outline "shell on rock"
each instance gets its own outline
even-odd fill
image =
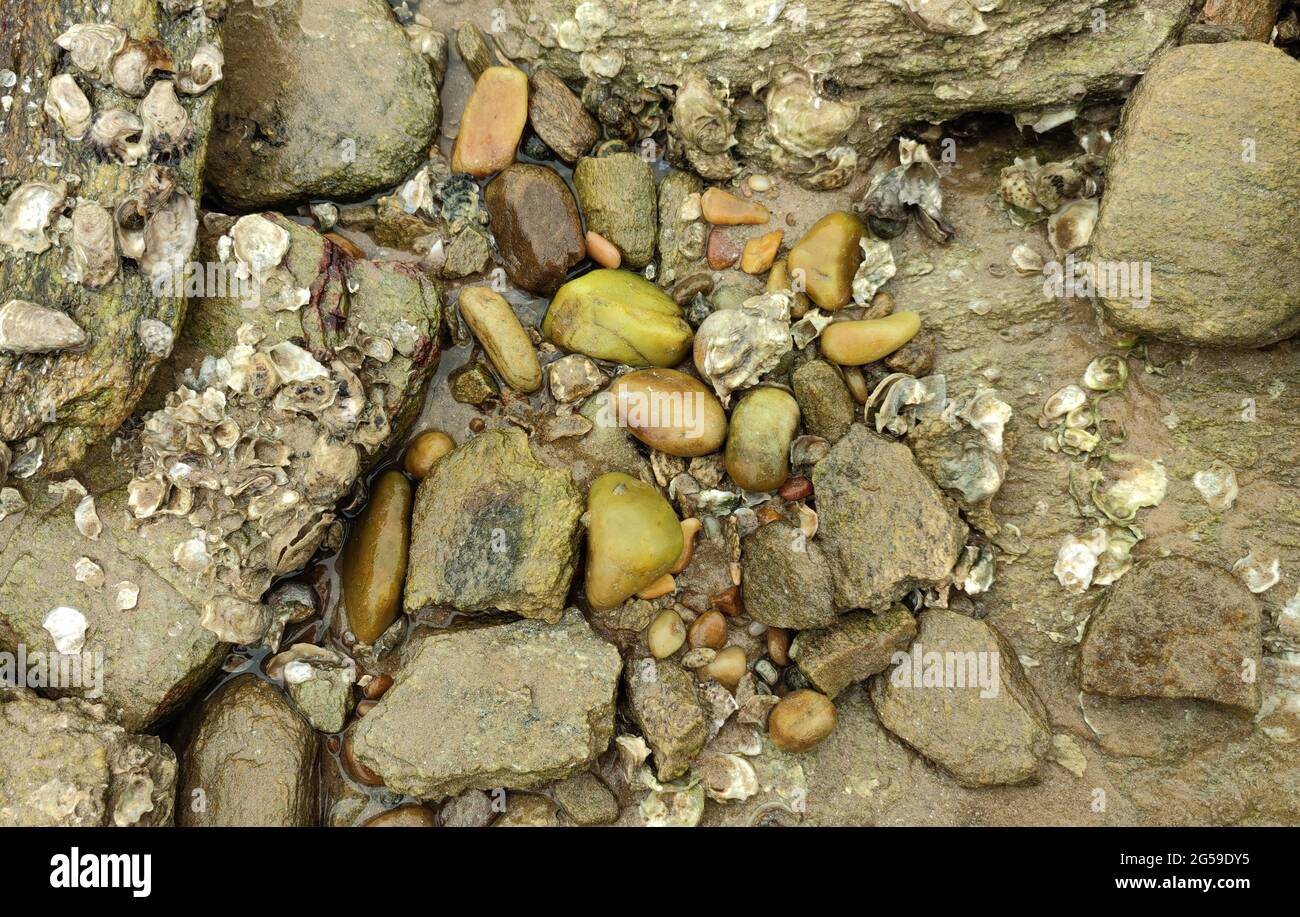
[[[188,66],[177,79],[177,87],[180,92],[187,95],[200,95],[223,78],[224,56],[219,48],[211,44],[203,44],[197,49]]]
[[[1083,594],[1092,583],[1093,575],[1096,569],[1099,551],[1094,550],[1095,545],[1089,540],[1081,539],[1073,535],[1067,535],[1060,548],[1053,571],[1061,586],[1070,594]]]
[[[1073,383],[1062,387],[1052,394],[1045,403],[1040,420],[1040,426],[1046,428],[1050,425],[1046,422],[1066,415],[1085,404],[1088,394],[1079,386]]]
[[[775,145],[771,150],[774,163],[783,170],[799,176],[801,182],[822,190],[828,190],[845,184],[856,170],[858,156],[853,148],[843,144],[844,139],[858,119],[859,105],[843,102],[819,91],[813,74],[802,68],[787,65],[776,70],[766,96],[766,121],[768,133]]]
[[[113,58],[109,67],[109,77],[113,85],[128,96],[139,97],[145,94],[149,77],[157,71],[175,72],[175,65],[172,56],[158,39],[139,40],[128,39],[121,50]]]
[[[683,75],[674,100],[671,134],[684,148],[686,157],[697,172],[707,179],[724,180],[733,176],[739,167],[728,151],[736,144],[735,130],[737,122],[724,97],[715,92],[707,77],[693,68]]]
[[[38,182],[26,182],[13,191],[0,214],[0,243],[21,252],[39,254],[48,250],[53,243],[46,231],[53,215],[61,209],[66,199],[67,189],[63,183],[49,184]]]
[[[108,161],[117,161],[129,166],[134,166],[148,154],[148,144],[141,141],[146,127],[144,121],[135,114],[119,108],[110,108],[97,113],[84,140],[98,158]]]
[[[689,787],[681,787],[675,784],[660,786],[656,784],[641,802],[640,807],[643,823],[648,827],[693,827],[698,825],[703,816],[705,804],[705,793],[702,785],[696,784]]]
[[[1020,276],[1029,276],[1041,274],[1045,263],[1042,255],[1030,246],[1023,244],[1018,244],[1013,248],[1009,260],[1011,266]]]
[[[174,343],[174,333],[171,327],[166,323],[156,319],[146,317],[139,320],[136,330],[138,336],[147,353],[158,358],[164,358],[171,354]]]
[[[1280,582],[1280,560],[1276,556],[1270,560],[1256,556],[1253,550],[1233,564],[1232,570],[1245,584],[1250,591],[1257,594],[1265,592]]]
[[[970,0],[901,0],[903,10],[910,20],[922,29],[937,35],[958,36],[980,35],[989,29],[978,9]]]
[[[89,129],[93,114],[92,106],[73,76],[69,74],[59,74],[51,79],[48,85],[43,108],[45,113],[64,133],[68,138],[75,141],[82,139]]]
[[[1089,199],[1080,199],[1072,202],[1062,207],[1049,217],[1047,230],[1049,240],[1059,257],[1089,245],[1096,223],[1099,211],[1097,201]]]
[[[107,23],[82,23],[73,25],[55,39],[56,44],[68,52],[74,66],[100,80],[113,58],[123,47],[127,40],[127,34],[117,26]]]
[[[1103,472],[1103,478],[1094,489],[1094,503],[1108,518],[1117,523],[1126,524],[1134,519],[1138,509],[1157,506],[1167,494],[1167,475],[1162,461],[1146,459],[1129,453],[1112,453],[1107,457]]]
[[[1239,492],[1235,471],[1223,461],[1215,460],[1208,469],[1197,471],[1193,476],[1193,485],[1210,507],[1216,510],[1225,511],[1232,508]]]
[[[1013,165],[1003,168],[1000,175],[999,195],[1006,205],[1017,210],[1040,214],[1044,210],[1035,193],[1035,178],[1040,166],[1035,156],[1027,159],[1016,158]]]
[[[95,590],[101,589],[104,583],[104,574],[102,568],[88,557],[82,556],[74,564],[74,578]]]
[[[103,525],[98,515],[94,497],[86,494],[79,502],[74,512],[74,521],[77,529],[84,536],[92,540],[97,540],[103,531]]]
[[[77,609],[66,606],[60,606],[51,610],[44,619],[42,626],[50,635],[59,654],[71,654],[80,653],[84,645],[85,637],[88,627],[86,617]]]
[[[280,380],[287,384],[328,377],[328,370],[306,350],[288,341],[284,341],[273,346],[267,352]]]
[[[139,206],[146,215],[155,213],[170,200],[177,187],[177,176],[175,170],[163,164],[153,163],[149,167],[136,198]]]
[[[287,230],[261,215],[251,214],[240,218],[230,230],[233,255],[257,282],[263,282],[283,261],[290,247],[290,235]]]
[[[83,346],[88,339],[86,333],[73,319],[61,312],[23,300],[14,299],[7,302],[0,310],[0,352],[33,353],[67,350]]]
[[[169,80],[155,82],[140,105],[140,115],[144,123],[143,140],[151,154],[169,158],[177,156],[188,146],[193,134],[187,112],[177,97],[175,83]]]
[[[742,801],[755,795],[759,788],[757,776],[752,765],[741,756],[733,754],[706,754],[696,760],[692,767],[692,773],[700,782],[709,798],[719,802]]]
[[[239,645],[250,645],[260,641],[269,624],[269,610],[262,604],[245,600],[233,595],[218,595],[204,604],[200,625],[214,634],[223,641]]]
[[[118,273],[119,261],[116,240],[116,225],[112,215],[104,206],[92,201],[81,201],[72,214],[72,229],[70,245],[72,275],[89,289],[100,289],[108,285]]]
[[[119,203],[114,209],[115,230],[122,256],[137,262],[143,257],[145,249],[145,230],[147,223],[147,216],[135,198],[127,198]]]
[[[197,208],[193,199],[185,192],[175,192],[165,205],[149,218],[143,233],[144,250],[139,260],[141,270],[153,285],[157,286],[170,278],[174,284],[189,261],[197,239],[198,223]],[[172,295],[178,295],[174,287]]]
[[[1092,360],[1085,370],[1083,377],[1084,385],[1091,390],[1101,392],[1114,391],[1124,387],[1128,377],[1128,367],[1124,358],[1116,355],[1106,355]]]
[[[139,586],[135,583],[130,581],[121,581],[114,586],[115,604],[118,610],[124,611],[133,609],[137,606],[140,590]]]

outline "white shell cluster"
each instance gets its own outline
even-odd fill
[[[754,384],[761,376],[775,368],[792,346],[789,322],[791,298],[787,293],[775,292],[752,297],[744,301],[739,308],[717,310],[706,317],[697,330],[694,341],[694,360],[697,369],[713,386],[723,404],[727,406],[732,392]]]

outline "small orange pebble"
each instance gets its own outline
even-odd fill
[[[760,225],[769,221],[770,213],[766,207],[756,202],[744,200],[718,188],[710,188],[704,192],[701,198],[701,207],[704,218],[711,224],[720,225]]]
[[[618,248],[611,242],[594,231],[588,230],[585,235],[586,246],[588,255],[603,268],[616,269],[620,267],[622,256]]]
[[[772,661],[779,666],[785,666],[790,664],[789,650],[791,639],[789,631],[781,627],[769,626],[766,632],[767,652]]]
[[[795,501],[803,499],[811,495],[813,491],[812,481],[805,476],[798,475],[789,477],[778,489],[778,493],[781,498],[788,501]]]
[[[528,109],[528,78],[520,69],[504,66],[494,66],[486,69],[478,79],[464,110],[453,150],[451,166],[453,172],[466,172],[477,178],[483,178],[500,171],[512,163],[527,121]]]
[[[756,275],[768,270],[772,266],[782,241],[784,234],[783,230],[776,230],[767,234],[749,239],[745,244],[740,261],[741,270],[747,273]]]
[[[714,270],[723,270],[734,264],[740,256],[740,248],[720,230],[715,228],[710,232],[707,243],[707,261],[710,268]]]
[[[729,617],[734,617],[743,611],[740,586],[736,585],[715,595],[710,598],[710,609],[719,611]]]
[[[760,507],[756,514],[757,520],[760,525],[765,525],[783,518],[781,512],[771,504]]]
[[[680,521],[683,537],[683,550],[669,572],[671,574],[677,574],[683,572],[691,562],[696,538],[701,528],[701,521],[697,518],[691,517]]]

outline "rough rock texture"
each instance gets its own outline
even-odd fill
[[[780,65],[805,59],[809,42],[819,53],[825,77],[843,90],[837,100],[859,106],[871,116],[856,118],[839,143],[855,149],[864,162],[884,148],[905,123],[920,120],[938,121],[971,111],[1032,109],[1075,104],[1083,95],[1115,95],[1146,68],[1153,54],[1176,37],[1193,5],[1185,0],[1108,0],[1031,0],[982,15],[987,29],[975,37],[928,33],[907,17],[899,5],[883,0],[844,4],[836,0],[812,0],[777,11],[767,3],[697,3],[681,0],[646,5],[635,0],[602,0],[585,8],[579,22],[572,0],[510,0],[508,31],[497,37],[508,57],[541,61],[568,80],[591,76],[593,65],[618,69],[616,82],[633,86],[679,86],[686,71],[695,68],[741,95],[750,85],[763,84]],[[736,154],[760,161],[773,159],[772,140],[761,120],[741,126]],[[802,169],[796,149],[775,154]],[[1102,10],[1104,28],[1095,29],[1095,10]]]
[[[654,756],[655,771],[660,781],[671,780],[685,773],[709,736],[705,711],[699,700],[693,676],[674,661],[643,658],[628,661],[624,677],[627,703],[631,717],[641,731]]]
[[[599,825],[612,823],[618,817],[618,804],[612,793],[594,774],[583,772],[558,783],[552,789],[552,795],[567,815],[579,825]]]
[[[582,225],[574,197],[561,177],[551,168],[527,163],[515,163],[496,176],[486,187],[484,197],[492,228],[507,274],[515,284],[529,291],[549,296],[562,284],[568,271],[586,256]]]
[[[353,736],[356,758],[382,778],[389,789],[431,799],[453,795],[467,788],[528,787],[564,777],[584,768],[607,747],[613,735],[615,697],[622,662],[617,651],[594,634],[577,609],[570,609],[556,625],[529,620],[503,625],[437,632],[424,640],[375,709],[362,719]]]
[[[75,699],[47,700],[21,688],[0,688],[0,731],[6,739],[0,746],[0,827],[168,826],[172,824],[177,761],[171,749],[154,736],[136,736],[104,720],[102,708]]]
[[[1248,40],[1264,42],[1268,41],[1282,5],[1282,0],[1207,0],[1201,17],[1204,22],[1238,32],[1240,37]]]
[[[909,650],[910,660],[875,677],[870,684],[871,697],[883,725],[915,749],[950,772],[959,783],[970,786],[1017,783],[1035,777],[1051,741],[1046,710],[1027,680],[1010,644],[989,624],[937,607],[919,615],[917,636]],[[941,673],[947,668],[965,682],[946,679],[938,684],[916,681],[933,662],[930,653],[936,653]],[[997,680],[983,687],[975,678],[981,665],[985,674],[993,675],[995,664]],[[898,685],[900,668],[909,677],[909,684]]]
[[[314,774],[318,742],[312,728],[275,686],[248,674],[227,682],[198,709],[182,755],[177,822],[184,827],[233,826],[307,826],[316,824],[316,790]]]
[[[219,105],[207,181],[210,189],[233,208],[244,211],[314,198],[353,200],[396,184],[425,157],[439,120],[439,99],[429,66],[411,47],[384,0],[282,0],[273,4],[235,0],[227,17],[227,85]]]
[[[849,685],[882,671],[890,665],[895,652],[906,649],[916,634],[916,622],[906,607],[900,604],[881,613],[853,612],[845,615],[835,624],[828,628],[801,631],[791,644],[790,655],[801,671],[817,689],[833,698]]]
[[[679,217],[683,202],[691,195],[703,193],[704,182],[692,172],[673,169],[661,181],[658,188],[658,216],[657,247],[661,273],[658,279],[663,284],[674,283],[706,268],[703,245],[698,252],[690,249],[691,243],[686,234],[691,223],[683,223]]]
[[[510,428],[486,431],[439,461],[421,484],[416,494],[405,601],[407,612],[434,605],[448,605],[463,611],[503,610],[555,622],[561,617],[575,567],[582,501],[568,474],[547,467],[536,460],[522,431]]]
[[[745,607],[751,616],[768,625],[800,629],[825,627],[837,621],[833,581],[829,564],[817,539],[807,539],[798,528],[781,519],[762,526],[743,540],[741,557]]]
[[[636,154],[629,152],[617,152],[602,156],[584,157],[578,162],[573,174],[573,183],[587,227],[618,247],[625,266],[638,269],[646,266],[654,256],[657,231],[656,189],[650,165]]]
[[[531,793],[513,793],[508,796],[505,811],[493,822],[492,826],[504,828],[515,827],[533,828],[560,827],[556,803],[546,797]]]
[[[1212,565],[1182,557],[1154,558],[1137,566],[1100,600],[1098,609],[1090,619],[1080,647],[1080,682],[1085,691],[1119,697],[1200,698],[1256,712],[1261,702],[1258,674],[1262,651],[1261,603],[1233,574]]]
[[[838,371],[827,362],[820,360],[811,360],[801,365],[793,372],[791,380],[806,432],[826,439],[832,443],[837,442],[848,430],[854,419],[856,406],[846,385]]]
[[[833,570],[837,606],[844,608],[884,608],[915,588],[936,585],[948,576],[965,541],[967,528],[959,519],[952,503],[917,465],[908,447],[874,434],[857,423],[812,471],[820,523],[817,537]]]
[[[1300,208],[1300,176],[1294,166],[1300,155],[1300,62],[1257,41],[1184,46],[1162,54],[1128,102],[1117,141],[1110,152],[1108,181],[1092,249],[1096,262],[1150,262],[1151,303],[1101,290],[1107,317],[1120,328],[1168,340],[1196,344],[1257,347],[1272,343],[1300,331],[1300,291],[1290,267],[1300,258],[1300,241],[1293,229],[1292,215]],[[1231,78],[1234,91],[1224,92],[1224,78]]]
[[[122,268],[109,286],[93,291],[66,279],[61,268],[69,252],[66,241],[40,254],[18,253],[0,244],[0,286],[4,299],[25,299],[66,312],[90,337],[83,350],[21,355],[0,352],[0,440],[14,450],[34,438],[44,451],[38,478],[64,472],[127,418],[166,355],[150,352],[135,331],[140,320],[151,318],[178,332],[187,307],[182,296],[155,297],[146,278],[132,267]],[[179,64],[188,62],[201,40],[221,45],[221,28],[213,27],[202,37],[187,20],[167,17],[156,0],[115,0],[110,5],[90,0],[11,0],[6,5],[5,67],[15,71],[18,85],[4,90],[14,101],[0,134],[0,199],[6,199],[22,181],[67,182],[70,194],[112,208],[143,180],[149,165],[144,159],[134,167],[100,161],[84,142],[72,141],[40,111],[49,78],[59,73],[74,73],[84,88],[87,84],[53,40],[72,22],[113,21],[136,37],[159,37]],[[213,110],[222,82],[198,97],[180,96],[196,139],[171,165],[177,171],[177,188],[198,200]],[[96,108],[119,106],[136,112],[140,101],[98,86],[93,97]],[[30,102],[36,109],[34,118],[25,109]],[[20,90],[30,84],[30,95]]]

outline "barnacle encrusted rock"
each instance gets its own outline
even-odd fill
[[[97,244],[78,253],[66,228],[75,202],[97,204],[112,212],[147,185],[154,158],[138,137],[122,139],[131,167],[114,155],[102,160],[88,141],[91,126],[79,96],[93,95],[100,114],[117,107],[138,121],[138,101],[94,81],[109,79],[108,63],[131,40],[149,36],[152,52],[186,62],[205,41],[219,49],[221,28],[215,21],[202,33],[189,17],[173,18],[154,0],[125,0],[108,10],[93,0],[15,0],[4,10],[10,59],[19,63],[14,107],[0,133],[0,196],[7,200],[26,182],[67,187],[67,195],[48,220],[53,244],[39,253],[0,244],[0,286],[5,298],[57,305],[86,333],[87,347],[50,354],[25,355],[0,352],[0,441],[39,446],[42,458],[34,475],[44,477],[67,471],[95,443],[120,426],[147,388],[164,355],[151,351],[133,331],[141,320],[157,321],[177,333],[184,318],[185,298],[171,290],[153,291],[149,278],[134,270],[114,270],[117,254]],[[198,199],[216,90],[182,100],[193,140],[167,163],[173,189],[139,213],[132,238],[141,247],[121,253],[136,259],[144,253],[142,230],[172,194]],[[168,237],[176,254],[188,261],[194,240]]]
[[[870,695],[882,723],[903,741],[950,772],[964,787],[1020,783],[1035,777],[1052,741],[1047,711],[1026,678],[1012,646],[990,624],[943,609],[933,607],[919,614],[917,634],[905,660],[871,679]]]
[[[582,501],[567,472],[548,468],[536,459],[522,430],[510,428],[485,431],[439,461],[419,486],[413,513],[409,571],[404,602],[408,612],[434,605],[447,605],[463,611],[504,610],[554,622],[562,615],[576,563]]]
[[[1080,675],[1083,691],[1125,698],[1153,697],[1209,700],[1255,712],[1262,700],[1258,676],[1262,653],[1262,604],[1237,578],[1224,569],[1186,557],[1174,556],[1143,561],[1105,593],[1089,622],[1080,647]]]
[[[655,772],[661,781],[671,780],[684,774],[709,737],[706,711],[699,699],[693,676],[674,661],[645,658],[629,660],[624,676],[629,714],[643,734],[654,754]]]
[[[1190,344],[1257,347],[1270,344],[1300,331],[1300,291],[1291,268],[1300,257],[1300,243],[1290,218],[1300,207],[1300,176],[1294,166],[1294,152],[1300,148],[1300,62],[1258,41],[1182,46],[1159,57],[1127,103],[1118,137],[1110,153],[1107,185],[1093,242],[1092,259],[1099,267],[1099,293],[1110,322],[1127,331]],[[1133,272],[1146,265],[1150,284],[1145,296],[1132,290]],[[1234,92],[1221,91],[1224,73],[1233,73]]]
[[[286,0],[270,5],[244,1],[233,4],[227,18],[226,79],[218,107],[220,117],[207,176],[209,187],[234,209],[247,210],[315,198],[339,200],[362,197],[400,182],[426,155],[439,121],[439,99],[429,66],[411,47],[384,0]]]
[[[178,824],[185,827],[306,826],[316,822],[316,788],[314,776],[317,753],[317,737],[308,723],[275,686],[252,675],[243,675],[222,685],[184,725],[188,739],[181,753]]]
[[[847,183],[858,162],[868,162],[889,144],[904,124],[919,120],[941,121],[971,111],[1074,108],[1087,96],[1115,96],[1146,68],[1153,54],[1176,38],[1193,5],[1183,0],[1066,0],[1029,0],[978,15],[983,28],[935,29],[934,22],[909,16],[902,3],[845,3],[840,0],[807,0],[798,4],[661,2],[647,6],[634,0],[600,0],[575,6],[570,0],[510,0],[507,30],[496,37],[507,57],[542,62],[567,80],[605,76],[632,98],[642,86],[689,87],[695,73],[732,90],[739,107],[751,90],[763,116],[741,120],[731,152],[754,164],[780,166],[815,188]],[[809,72],[788,65],[810,61]]]
[[[841,608],[884,609],[913,589],[936,587],[947,578],[965,541],[967,527],[958,517],[955,507],[918,465],[907,447],[872,433],[862,424],[855,424],[814,468],[813,477],[820,523],[817,537],[833,571],[836,603]]]
[[[81,827],[168,826],[172,825],[177,765],[173,751],[156,737],[134,735],[104,719],[101,707],[76,699],[47,700],[24,688],[0,688],[0,728],[6,740],[0,744],[0,827]]]
[[[529,787],[579,772],[608,747],[614,731],[615,698],[622,662],[617,650],[594,634],[577,609],[570,609],[555,625],[533,620],[488,627],[436,632],[424,640],[375,709],[363,718],[352,736],[356,759],[379,775],[389,789],[433,800],[454,794],[468,788]]]

